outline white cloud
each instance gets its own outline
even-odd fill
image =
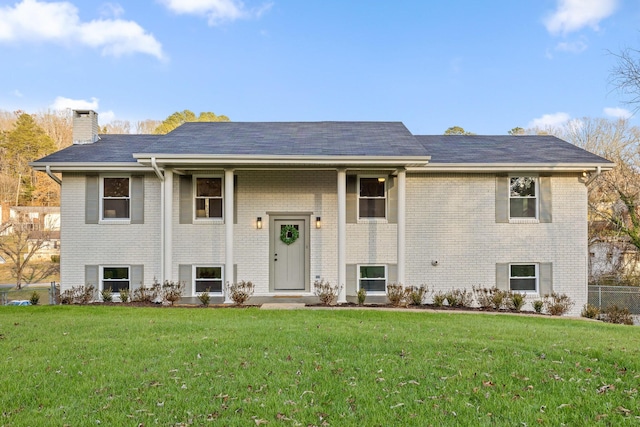
[[[607,107],[603,110],[606,115],[616,118],[621,119],[627,119],[631,117],[632,117],[633,113],[623,108],[617,107]]]
[[[78,9],[72,4],[68,2],[51,2],[47,3],[36,0],[24,0],[14,6],[0,7],[0,42],[53,42],[68,46],[76,43],[94,48],[102,48],[102,54],[118,56],[125,54],[141,53],[148,54],[163,60],[162,46],[154,37],[135,22],[118,19],[100,19],[87,22],[81,22],[78,13]]]
[[[111,17],[111,16],[116,18],[124,14],[124,8],[120,4],[116,3],[104,3],[99,8],[101,15],[107,17]]]
[[[104,124],[112,122],[115,118],[116,117],[114,112],[110,110],[104,112],[100,112],[98,116],[99,118],[99,122]]]
[[[539,128],[543,129],[545,128],[559,126],[565,123],[570,120],[570,114],[563,112],[560,112],[552,114],[545,114],[538,118],[532,120],[527,126],[527,128]]]
[[[177,14],[189,14],[206,16],[208,19],[208,24],[214,26],[226,21],[232,21],[245,18],[259,17],[265,12],[271,8],[272,3],[264,3],[260,8],[247,9],[242,1],[238,0],[160,0],[168,9]]]
[[[600,21],[613,14],[618,4],[618,0],[557,0],[557,10],[543,21],[548,31],[553,34],[565,34],[576,31],[588,26],[598,31]]]
[[[573,53],[581,53],[587,49],[587,44],[582,41],[575,42],[561,42],[556,45],[556,50],[568,52]]]
[[[99,100],[93,96],[90,101],[79,99],[72,99],[59,96],[56,98],[51,106],[52,109],[57,110],[73,109],[80,110],[98,110]]]

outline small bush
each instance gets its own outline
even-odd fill
[[[395,307],[405,306],[407,305],[406,300],[406,295],[405,288],[400,284],[387,284],[387,297],[391,305]]]
[[[255,287],[251,281],[239,281],[241,282],[231,284],[227,283],[227,291],[231,299],[238,305],[242,305],[253,295]]]
[[[101,292],[101,296],[103,301],[106,302],[112,302],[113,298],[112,291],[111,287],[104,289]]]
[[[364,303],[366,299],[367,293],[365,288],[360,288],[357,293],[357,297],[358,305],[362,306]]]
[[[210,293],[210,288],[207,288],[206,290],[198,295],[198,299],[199,299],[201,304],[205,307],[209,307],[208,306],[210,302],[210,298],[209,291]]]
[[[534,300],[532,304],[535,312],[538,313],[542,313],[542,312],[544,305],[544,301],[540,300]]]
[[[433,305],[437,307],[441,307],[443,306],[446,299],[446,295],[441,291],[439,291],[433,294]]]
[[[524,293],[514,292],[508,292],[508,299],[507,304],[509,308],[517,312],[521,310],[524,305],[526,301],[526,296]]]
[[[492,305],[490,293],[490,289],[488,288],[477,287],[473,286],[472,290],[475,296],[477,302],[480,308],[487,309],[491,307]]]
[[[81,286],[73,287],[62,292],[60,296],[60,300],[61,304],[87,304],[94,299],[95,288],[92,284],[88,284],[85,286]]]
[[[314,283],[314,293],[320,300],[321,304],[326,305],[330,305],[334,303],[337,298],[340,288],[339,286],[331,286],[329,282],[325,282],[323,278],[321,281],[316,280]]]
[[[473,293],[465,289],[453,289],[445,294],[445,299],[450,307],[470,307],[473,302]]]
[[[615,305],[609,306],[603,311],[603,321],[610,323],[629,325],[634,325],[633,318],[628,308],[620,308]]]
[[[138,302],[149,303],[153,302],[158,298],[159,290],[160,286],[158,282],[154,280],[154,283],[149,287],[141,286],[135,289],[130,297],[132,302]]]
[[[37,305],[39,304],[40,296],[38,292],[37,291],[33,291],[29,300],[32,305]]]
[[[123,303],[127,303],[129,300],[130,296],[130,292],[128,288],[123,288],[119,290],[120,301]]]
[[[420,286],[410,286],[406,288],[405,292],[405,296],[411,305],[420,306],[424,304],[424,298],[428,295],[429,291],[428,287],[425,284]]]
[[[597,319],[600,314],[600,309],[597,307],[588,303],[586,304],[585,304],[581,312],[581,317],[583,317],[593,319]]]
[[[554,316],[560,316],[566,314],[574,304],[570,297],[565,294],[558,294],[554,292],[549,295],[545,295],[545,303],[544,301],[545,310],[550,314]]]
[[[51,262],[56,263],[56,264],[60,263],[60,255],[51,255]]]
[[[179,300],[182,296],[183,291],[185,286],[184,282],[176,282],[165,280],[162,286],[162,296],[163,302],[167,302],[173,306],[175,302]]]

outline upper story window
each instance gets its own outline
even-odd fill
[[[127,177],[104,177],[102,181],[102,219],[109,220],[130,219],[130,203],[131,199],[130,192],[130,179]]]
[[[510,186],[509,191],[509,214],[510,219],[538,219],[538,181],[536,177],[528,176],[511,176],[509,182]]]
[[[387,215],[386,208],[387,204],[386,177],[359,177],[358,194],[359,198],[358,207],[358,218],[363,219],[385,219]]]
[[[196,219],[223,219],[223,200],[222,177],[196,177],[194,189],[195,193],[195,215]]]

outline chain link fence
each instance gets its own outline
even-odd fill
[[[615,305],[620,308],[627,308],[633,315],[640,315],[640,287],[620,286],[606,286],[590,285],[588,288],[588,303],[595,306],[603,310],[611,306]]]

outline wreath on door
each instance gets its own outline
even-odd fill
[[[299,232],[297,228],[293,225],[284,225],[281,229],[280,240],[287,245],[289,245],[293,243],[297,240],[299,236]]]

